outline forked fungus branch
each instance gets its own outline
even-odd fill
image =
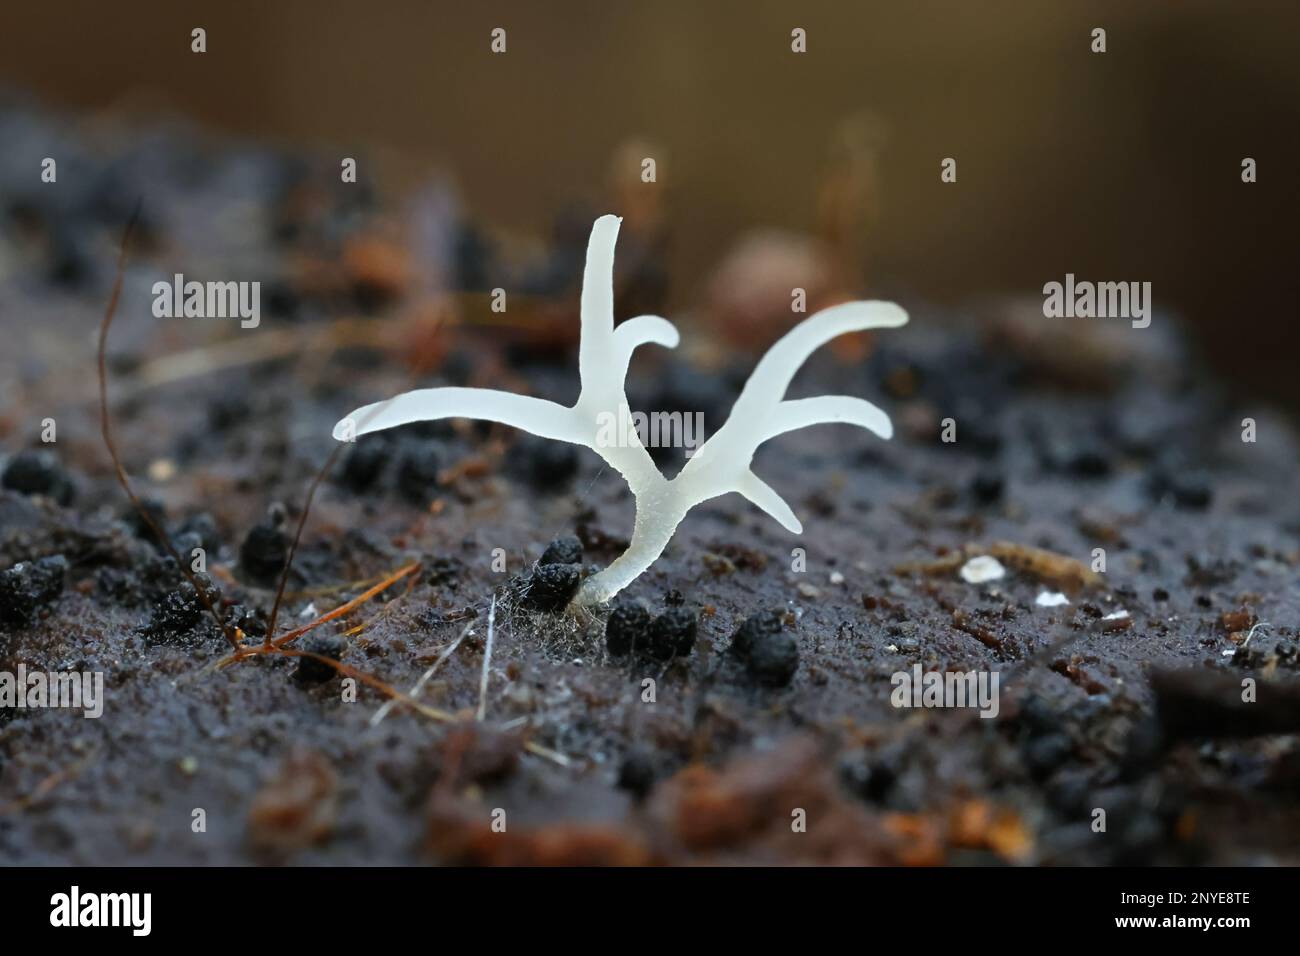
[[[673,480],[664,479],[633,428],[611,440],[608,422],[631,420],[624,381],[633,350],[647,342],[673,348],[680,339],[675,326],[659,316],[643,315],[615,326],[613,312],[613,259],[620,219],[609,214],[596,220],[589,240],[581,299],[580,394],[574,407],[490,389],[449,387],[414,390],[356,410],[336,424],[333,434],[338,441],[352,441],[361,435],[417,421],[463,417],[504,423],[542,437],[587,446],[624,477],[636,500],[635,526],[628,550],[606,568],[586,580],[573,601],[588,606],[606,602],[648,569],[664,550],[681,520],[695,505],[732,491],[740,494],[792,532],[801,534],[802,526],[787,503],[750,469],[758,445],[783,433],[821,423],[842,422],[861,426],[888,440],[893,433],[889,417],[866,400],[847,396],[825,396],[795,400],[783,399],[792,378],[815,349],[837,336],[862,330],[903,326],[908,315],[897,304],[875,301],[848,302],[813,314],[785,335],[762,357],[737,399],[725,424],[705,442]]]

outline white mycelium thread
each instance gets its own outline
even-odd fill
[[[636,500],[635,526],[628,550],[605,569],[586,580],[574,600],[579,605],[597,605],[610,599],[646,570],[664,550],[683,517],[693,506],[729,492],[737,492],[795,534],[802,533],[801,524],[785,501],[749,469],[758,445],[786,432],[821,423],[842,422],[861,426],[888,440],[893,431],[887,414],[864,400],[846,396],[826,396],[786,401],[783,397],[793,376],[815,349],[839,335],[868,329],[903,326],[907,313],[894,303],[867,301],[845,303],[813,314],[785,335],[762,358],[745,385],[725,424],[705,442],[673,480],[663,478],[634,429],[610,442],[608,422],[630,420],[624,382],[632,351],[646,342],[674,348],[680,339],[676,327],[661,317],[644,315],[613,325],[613,257],[620,219],[609,214],[595,221],[589,242],[581,297],[580,394],[574,407],[490,389],[447,387],[414,390],[355,410],[334,427],[334,438],[342,441],[416,421],[462,417],[500,422],[540,436],[589,447],[624,477]]]

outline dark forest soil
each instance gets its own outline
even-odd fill
[[[87,142],[56,193],[4,183],[0,461],[9,486],[0,492],[0,569],[58,554],[68,562],[61,592],[36,596],[30,618],[0,625],[0,669],[103,671],[107,698],[100,720],[63,710],[0,710],[0,859],[6,863],[490,862],[1300,863],[1299,519],[1294,432],[1267,409],[1234,407],[1188,355],[1170,315],[1139,331],[1120,320],[1047,320],[1006,305],[953,314],[911,304],[911,326],[875,337],[862,361],[824,349],[796,380],[791,394],[851,393],[879,403],[896,422],[891,442],[839,425],[790,434],[761,449],[754,469],[791,503],[806,529],[796,538],[733,495],[689,514],[665,556],[626,592],[656,615],[676,606],[698,615],[692,651],[667,662],[606,651],[606,614],[535,613],[518,606],[513,585],[557,536],[578,534],[588,567],[609,563],[632,528],[632,497],[593,454],[459,421],[363,437],[317,495],[281,615],[281,632],[327,612],[413,560],[420,570],[312,636],[332,636],[344,663],[406,692],[459,639],[419,697],[451,723],[397,707],[372,725],[385,695],[364,685],[349,702],[339,675],[277,656],[215,667],[231,648],[193,601],[114,481],[98,432],[93,341],[122,227],[139,194],[145,213],[109,352],[117,441],[137,487],[185,550],[202,541],[221,600],[253,634],[274,603],[275,533],[244,547],[253,528],[283,510],[291,532],[311,477],[331,452],[330,426],[350,409],[408,387],[410,350],[388,348],[419,298],[382,236],[382,204],[329,186],[330,168],[245,149],[202,148],[180,136],[113,149]],[[421,384],[477,383],[567,401],[577,397],[573,249],[559,249],[555,277],[515,322],[551,321],[571,331],[539,340],[468,323],[435,335],[437,367]],[[719,425],[756,356],[723,351],[674,356],[648,349],[635,360],[628,391],[641,409],[703,411],[708,432]],[[172,272],[267,279],[259,329],[151,316],[148,288]],[[1001,677],[1000,714],[891,706],[891,674],[995,669]],[[758,681],[729,646],[742,621],[771,608],[798,645],[798,667],[788,687]],[[454,223],[461,241],[446,284],[459,294],[480,293],[473,237]],[[52,129],[18,111],[0,113],[7,138],[37,156]],[[998,554],[1007,576],[973,585],[958,573],[968,556]],[[493,647],[482,722],[475,719],[494,595]],[[709,340],[707,327],[683,323],[684,346]],[[1041,592],[1066,592],[1069,605],[1038,606]],[[57,442],[39,443],[44,418],[57,420]],[[1258,680],[1257,703],[1240,703],[1246,677]],[[1258,441],[1242,442],[1242,418],[1256,419]],[[291,344],[252,362],[273,335]],[[1090,574],[1096,547],[1105,549],[1106,572]],[[941,442],[942,419],[952,417],[957,441]],[[339,316],[360,323],[340,342]]]

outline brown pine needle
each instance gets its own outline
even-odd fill
[[[392,612],[397,605],[395,601],[387,604],[371,618],[345,631],[345,636],[353,636],[363,632],[373,626]],[[418,574],[413,574],[408,577],[404,597],[410,594],[418,580]]]
[[[355,598],[314,620],[308,624],[290,631],[271,642],[277,648],[283,647],[305,634],[325,623],[345,615],[391,587],[404,578],[417,572],[420,567],[419,562],[412,562],[394,572]]]
[[[283,648],[288,644],[319,626],[346,615],[406,577],[415,573],[420,567],[419,562],[412,562],[387,576],[363,593],[305,625],[290,631],[275,640],[265,642],[258,649],[245,644],[237,645],[236,652],[217,663],[217,668],[223,668],[239,661],[252,654],[255,650],[260,653],[267,653]]]

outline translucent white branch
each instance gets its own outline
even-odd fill
[[[676,328],[667,320],[657,316],[645,315],[625,321],[616,327],[613,334],[614,348],[614,370],[621,389],[632,354],[637,347],[643,344],[655,344],[669,348],[675,348],[679,343],[679,334]]]
[[[472,418],[507,424],[543,437],[583,444],[587,439],[576,426],[571,409],[546,400],[489,389],[445,387],[414,390],[355,410],[334,426],[333,436],[336,440],[347,441],[365,434],[419,421],[428,421],[451,418]]]
[[[582,397],[601,395],[606,398],[623,392],[622,378],[616,377],[611,361],[614,330],[613,303],[613,270],[614,250],[621,219],[611,214],[596,219],[589,239],[580,304],[581,333],[579,347],[579,368]]]
[[[875,301],[855,301],[841,304],[816,313],[796,326],[769,349],[752,372],[731,414],[752,412],[781,401],[793,377],[812,353],[822,345],[841,335],[876,328],[898,327],[907,323],[907,313],[894,303]]]
[[[785,401],[778,404],[764,427],[764,441],[787,432],[819,424],[832,423],[848,423],[864,428],[887,440],[891,438],[893,433],[891,421],[881,409],[862,399],[846,396],[821,396],[819,397]]]
[[[823,423],[851,423],[887,439],[893,434],[889,418],[880,408],[851,396],[826,396],[786,401],[783,397],[794,375],[815,349],[836,336],[866,329],[905,325],[907,314],[891,302],[850,302],[811,315],[779,340],[757,364],[726,421],[671,482],[662,477],[634,430],[613,442],[603,440],[602,422],[627,407],[624,380],[634,350],[646,342],[676,348],[680,336],[671,323],[657,316],[638,316],[615,327],[613,312],[613,259],[620,219],[605,215],[595,222],[589,241],[581,301],[581,336],[579,350],[580,396],[572,408],[539,399],[486,389],[458,388],[421,389],[358,409],[335,425],[334,438],[344,441],[414,421],[461,417],[501,422],[540,436],[588,446],[624,476],[637,501],[634,529],[627,551],[606,568],[585,581],[574,602],[589,605],[607,601],[643,573],[664,551],[680,522],[694,506],[725,493],[737,492],[793,533],[801,533],[803,526],[785,501],[749,469],[755,451],[761,443],[792,430]]]
[[[768,485],[760,479],[751,471],[747,471],[739,481],[736,489],[740,494],[775,520],[793,534],[802,534],[802,525],[788,504]]]

